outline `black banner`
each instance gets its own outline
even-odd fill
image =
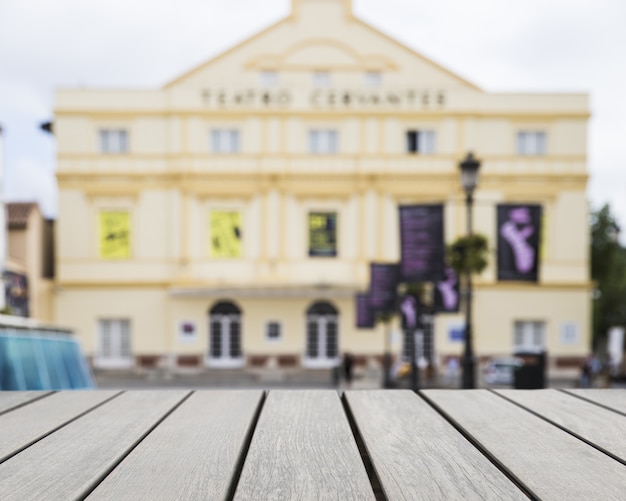
[[[539,259],[538,258],[542,211],[542,206],[535,204],[502,204],[497,206],[498,269],[498,281],[523,281],[538,282]]]
[[[435,284],[434,295],[434,307],[436,312],[446,313],[459,312],[460,308],[460,284],[459,278],[454,270],[447,266],[444,271],[444,279],[439,281]]]
[[[445,250],[443,220],[443,204],[432,204],[428,205],[399,206],[401,257],[401,274],[404,281],[412,282],[439,281],[444,275],[444,256]]]
[[[384,264],[370,263],[370,289],[369,293],[370,299],[370,306],[374,312],[391,313],[395,311],[397,298],[397,288],[399,280],[399,266],[396,264]]]
[[[5,300],[6,306],[12,315],[27,317],[29,316],[29,295],[28,280],[26,275],[9,271],[4,271],[5,293]]]
[[[375,316],[370,304],[370,297],[368,293],[357,293],[355,297],[356,313],[356,327],[360,329],[370,329],[375,327]]]

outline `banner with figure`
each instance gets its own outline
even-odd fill
[[[241,258],[241,214],[236,211],[211,211],[209,225],[210,223],[209,241],[210,256],[216,258]]]
[[[370,304],[370,296],[366,293],[358,293],[355,295],[356,327],[360,329],[370,329],[375,327],[375,316]]]
[[[401,257],[401,274],[404,281],[413,282],[438,281],[444,276],[444,255],[445,251],[443,221],[443,204],[428,204],[422,205],[399,206]]]
[[[370,306],[375,312],[386,313],[392,313],[396,310],[397,294],[397,289],[400,277],[398,264],[384,264],[370,263],[370,288],[369,292],[370,300]]]
[[[460,284],[459,278],[454,270],[447,266],[444,271],[444,279],[436,282],[434,292],[434,307],[436,312],[447,313],[459,312],[460,308]]]
[[[503,281],[525,281],[538,282],[540,235],[542,214],[542,207],[537,204],[501,204],[497,206],[498,280]]]
[[[314,257],[337,257],[337,214],[334,212],[310,212],[308,218],[309,242],[309,256]]]
[[[126,259],[130,258],[130,235],[131,231],[130,214],[126,211],[101,211],[99,223],[99,254],[101,259]]]

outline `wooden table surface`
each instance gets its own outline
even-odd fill
[[[149,391],[0,392],[0,500],[119,500],[228,499],[257,500],[479,499],[509,500],[520,499],[626,500],[626,390],[426,390],[418,394],[405,390],[351,391],[341,393],[330,390],[214,391],[159,390]]]

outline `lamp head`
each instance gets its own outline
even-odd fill
[[[469,152],[464,160],[460,162],[459,166],[460,168],[462,185],[467,195],[468,194],[472,194],[478,183],[478,173],[481,163],[479,160],[474,157],[473,152]]]

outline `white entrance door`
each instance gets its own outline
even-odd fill
[[[131,353],[130,338],[130,324],[128,319],[101,319],[98,323],[98,351],[94,360],[94,366],[102,368],[121,368],[133,366],[133,358]]]
[[[311,367],[330,367],[334,366],[339,362],[338,345],[338,327],[337,316],[333,315],[321,315],[309,314],[307,317],[307,343],[306,350],[305,365]]]
[[[209,333],[209,342],[208,365],[218,367],[238,367],[242,366],[244,362],[241,349],[241,319],[239,314],[211,314],[210,318]]]

